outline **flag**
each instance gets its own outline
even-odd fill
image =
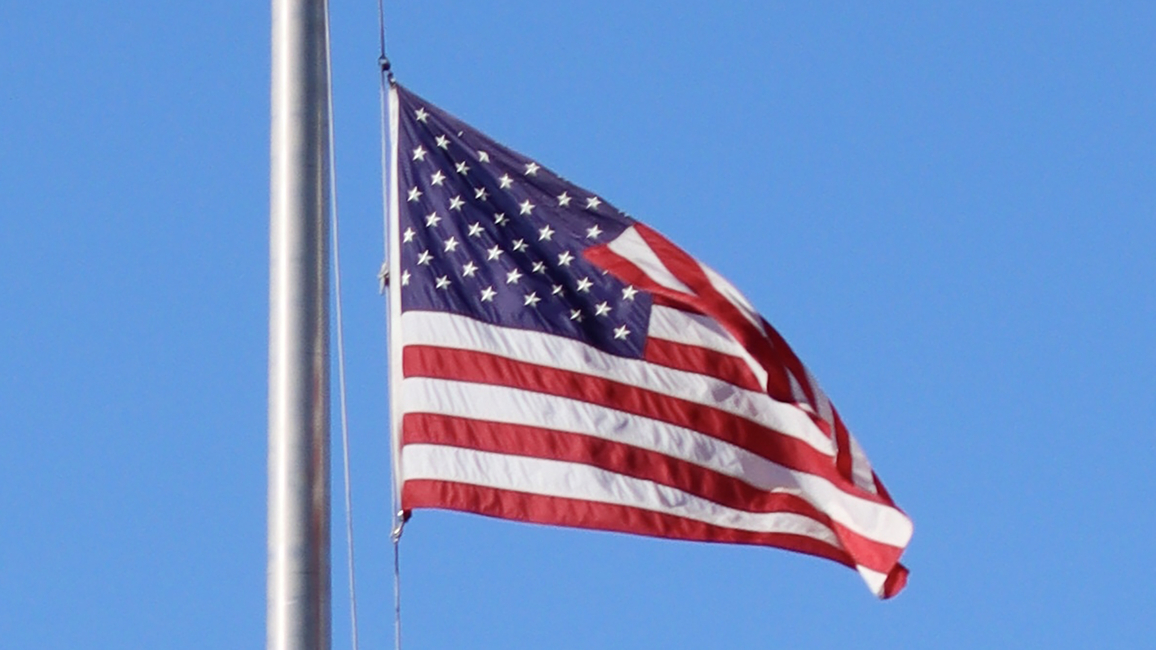
[[[826,558],[856,569],[876,596],[890,597],[905,586],[907,571],[898,561],[912,534],[911,521],[894,503],[829,399],[780,335],[726,279],[597,194],[574,185],[532,159],[510,150],[402,87],[390,89],[391,388],[395,476],[403,509],[442,508],[522,521],[688,540],[766,545]]]

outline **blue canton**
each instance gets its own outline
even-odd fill
[[[399,86],[399,180],[401,276],[392,283],[401,290],[403,311],[416,310],[451,312],[493,324],[547,333],[582,341],[609,353],[636,358],[642,355],[651,307],[650,295],[626,284],[584,259],[584,249],[611,241],[632,225],[634,221],[594,194],[572,184],[532,160],[497,143]]]

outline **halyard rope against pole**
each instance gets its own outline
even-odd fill
[[[352,509],[349,440],[343,323],[341,273],[335,149],[331,43],[327,20],[325,38],[326,64],[328,68],[328,85],[326,91],[329,118],[328,149],[329,177],[331,194],[329,203],[331,223],[334,271],[336,334],[338,353],[339,405],[342,443],[345,513],[347,545],[347,564],[350,605],[352,650],[359,650],[358,632]]]
[[[381,64],[384,72],[388,73],[390,83],[393,79],[392,74],[389,70],[389,66],[388,59],[386,55],[386,31],[384,17],[383,0],[377,0],[379,35],[379,61]]]

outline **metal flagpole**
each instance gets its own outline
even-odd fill
[[[329,85],[326,45],[328,12],[327,0],[272,0],[271,150],[270,195],[270,328],[269,333],[267,650],[328,650],[330,646],[329,459],[328,203],[329,199],[328,146],[330,116],[327,101]]]

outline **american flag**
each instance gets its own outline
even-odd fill
[[[573,184],[531,159],[508,149],[402,87],[390,89],[391,177],[391,354],[395,473],[403,509],[444,508],[515,520],[690,540],[766,545],[824,557],[857,569],[873,593],[889,598],[905,586],[907,571],[898,561],[912,534],[911,521],[893,502],[829,400],[783,339],[724,278],[598,195]]]

